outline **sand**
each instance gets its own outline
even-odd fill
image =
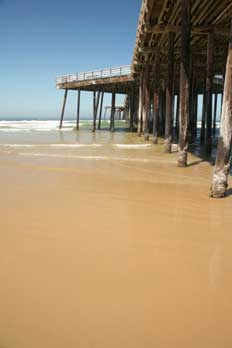
[[[43,155],[33,148],[34,157],[28,149],[18,149],[2,153],[0,161],[0,182],[1,190],[0,213],[0,348],[140,348],[144,347],[169,348],[232,348],[231,322],[232,316],[232,194],[222,200],[213,200],[208,197],[212,169],[211,165],[194,156],[190,156],[190,167],[183,169],[176,167],[176,154],[166,155],[152,147],[147,149],[115,148],[104,150],[97,147],[93,149],[73,149],[70,158]]]

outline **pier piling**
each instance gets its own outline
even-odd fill
[[[62,129],[64,116],[65,109],[67,97],[68,91],[68,89],[65,89],[63,103],[61,116],[59,128]]]

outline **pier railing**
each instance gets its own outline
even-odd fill
[[[82,81],[93,80],[106,78],[117,77],[123,76],[132,74],[131,73],[131,66],[129,65],[125,65],[127,66],[123,66],[114,68],[109,68],[98,70],[87,72],[83,72],[70,75],[66,75],[57,77],[56,81],[57,85],[65,83],[68,83]]]

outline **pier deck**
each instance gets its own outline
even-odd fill
[[[109,68],[87,72],[79,73],[68,75],[58,77],[56,81],[56,85],[58,89],[65,89],[76,90],[80,89],[84,91],[99,91],[107,93],[111,93],[114,92],[120,94],[129,94],[135,83],[134,77],[131,71],[131,65],[126,65],[128,66],[124,66],[113,68]]]

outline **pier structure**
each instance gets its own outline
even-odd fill
[[[112,93],[111,118],[110,130],[114,130],[115,93],[122,93],[128,95],[127,101],[129,122],[131,131],[137,127],[138,135],[143,135],[146,142],[152,136],[154,145],[158,142],[158,137],[164,137],[164,152],[171,152],[173,137],[174,133],[178,141],[179,151],[177,161],[178,167],[186,167],[188,163],[188,153],[189,145],[196,138],[198,131],[197,127],[199,96],[203,96],[200,137],[201,143],[210,155],[212,147],[212,141],[216,133],[216,118],[218,106],[218,95],[221,95],[222,102],[221,123],[216,163],[211,190],[212,197],[221,197],[225,195],[230,164],[232,140],[232,0],[142,0],[142,5],[138,25],[135,45],[131,67],[125,67],[109,70],[108,74],[101,71],[84,75],[74,75],[58,78],[57,87],[65,90],[61,121],[63,117],[68,89],[93,91],[93,119],[96,120],[100,96],[105,92]]]
[[[126,107],[124,106],[117,106],[116,104],[115,109],[115,120],[123,120],[125,119],[125,115]],[[103,107],[105,108],[104,116],[103,119],[105,120],[107,119],[107,115],[109,114],[111,115],[112,110],[112,106],[107,105],[107,106]]]
[[[112,96],[111,101],[111,105],[105,107],[105,111],[110,110],[110,130],[114,132],[114,126],[115,118],[120,118],[125,111],[126,106],[118,106],[115,104],[116,98],[116,94],[122,94],[130,96],[135,87],[136,82],[131,72],[131,65],[127,66],[123,66],[114,68],[110,68],[88,72],[80,73],[69,75],[61,76],[56,79],[56,84],[58,89],[64,89],[64,97],[60,122],[60,128],[62,128],[68,92],[70,90],[77,90],[77,107],[76,128],[79,129],[81,95],[81,92],[85,91],[93,93],[93,131],[95,131],[97,127],[97,118],[98,120],[98,130],[101,126],[104,96],[105,93],[110,93]],[[107,116],[105,112],[104,117]]]

